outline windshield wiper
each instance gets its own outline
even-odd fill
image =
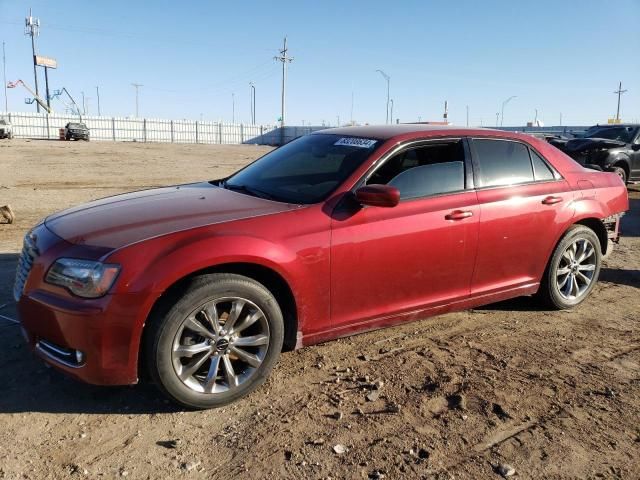
[[[261,190],[251,187],[244,185],[230,184],[225,181],[221,185],[223,188],[244,193],[260,198],[271,200],[280,201],[270,194]]]

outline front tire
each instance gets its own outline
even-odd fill
[[[146,335],[146,359],[150,374],[160,389],[173,401],[187,408],[200,409],[220,407],[246,396],[264,382],[278,359],[282,348],[284,333],[283,315],[277,302],[269,290],[261,284],[249,278],[233,274],[210,274],[198,277],[186,289],[175,302],[157,311],[150,320],[149,329]]]
[[[589,296],[597,281],[602,261],[602,256],[600,244],[598,237],[590,228],[580,225],[574,225],[564,235],[554,250],[544,275],[538,294],[542,301],[552,308],[561,310],[573,308],[581,303]]]

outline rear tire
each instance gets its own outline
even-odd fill
[[[628,180],[626,170],[623,168],[618,166],[614,166],[611,171],[619,176],[622,180],[625,185],[627,184]]]
[[[544,274],[538,294],[539,298],[549,307],[560,310],[573,308],[581,303],[589,296],[597,281],[602,261],[602,256],[600,242],[596,234],[588,227],[581,225],[573,225],[565,234],[556,247],[550,259]]]
[[[180,296],[174,297],[172,302],[152,315],[145,337],[145,356],[150,375],[162,392],[175,402],[187,408],[202,409],[219,407],[235,401],[251,393],[265,381],[280,355],[284,336],[284,324],[282,312],[276,300],[267,288],[252,279],[240,275],[219,273],[204,275],[195,279]]]

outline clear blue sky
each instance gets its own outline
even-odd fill
[[[349,121],[354,92],[353,118],[358,122],[383,123],[385,119],[386,83],[375,70],[382,69],[391,76],[391,95],[395,103],[394,116],[402,121],[441,120],[444,100],[449,102],[450,120],[465,125],[465,105],[469,105],[471,125],[494,125],[502,101],[512,95],[518,95],[505,109],[504,125],[522,125],[537,114],[547,125],[558,124],[561,111],[564,125],[601,123],[615,114],[617,81],[623,80],[622,119],[640,121],[640,0],[572,1],[543,0],[534,2],[508,1],[304,1],[290,2],[133,1],[0,0],[0,41],[6,41],[7,79],[33,82],[29,39],[23,33],[23,21],[30,5],[41,22],[38,52],[58,59],[59,69],[50,73],[51,89],[66,87],[78,98],[84,90],[91,114],[97,113],[95,87],[99,84],[102,114],[124,116],[135,113],[133,82],[141,83],[140,116],[231,121],[233,92],[237,121],[249,121],[249,81],[256,82],[257,122],[274,123],[280,114],[280,65],[273,60],[285,34],[289,37],[290,54],[296,59],[289,68],[287,124]],[[35,109],[22,103],[27,91],[9,89],[9,110]]]

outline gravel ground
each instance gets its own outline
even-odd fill
[[[151,385],[105,389],[76,383],[44,365],[26,350],[16,325],[0,318],[0,478],[223,478],[498,478],[514,473],[514,478],[640,478],[640,220],[640,188],[630,187],[632,210],[623,218],[623,239],[601,271],[601,280],[589,300],[576,310],[563,312],[542,311],[532,299],[523,298],[468,311],[444,315],[283,354],[269,381],[258,391],[228,408],[202,412],[182,412],[163,400]],[[269,150],[265,147],[25,141],[0,141],[0,205],[11,203],[18,219],[13,225],[0,225],[0,299],[0,315],[15,317],[10,291],[22,236],[34,223],[51,212],[94,198],[154,186],[221,177]]]

